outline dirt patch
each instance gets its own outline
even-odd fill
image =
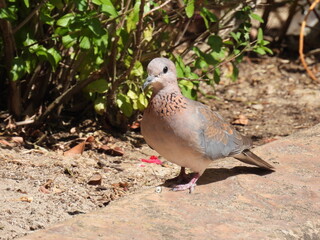
[[[46,227],[54,223],[106,206],[111,201],[144,188],[153,187],[176,175],[180,168],[166,161],[161,165],[144,163],[139,160],[157,154],[145,144],[141,135],[135,132],[130,132],[112,139],[111,144],[124,150],[124,156],[110,156],[103,153],[99,153],[93,149],[86,150],[83,155],[75,157],[64,157],[61,150],[51,151],[44,149],[28,149],[16,147],[4,147],[0,144],[0,174],[1,178],[0,187],[0,239],[13,239]],[[319,87],[308,78],[300,66],[287,60],[276,58],[266,58],[253,60],[247,59],[240,65],[240,77],[236,83],[225,79],[216,87],[215,91],[208,91],[207,94],[217,96],[215,100],[201,97],[200,100],[217,109],[228,121],[233,122],[241,116],[245,120],[242,125],[234,125],[239,131],[252,137],[256,145],[260,145],[288,135],[300,129],[312,126],[320,121],[320,98]],[[96,174],[102,177],[101,184],[95,185],[89,185],[91,177]],[[93,126],[90,134],[94,134],[96,130]],[[105,132],[106,137],[111,135]]]

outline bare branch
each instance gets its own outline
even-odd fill
[[[38,4],[34,10],[20,23],[17,27],[13,29],[13,32],[14,34],[28,22],[37,12],[48,0],[44,0],[39,4]]]
[[[162,8],[166,5],[172,1],[173,0],[168,0],[166,1],[157,7],[154,8],[148,12],[143,15],[143,19],[144,18],[150,14]]]
[[[304,67],[308,74],[311,79],[317,82],[320,82],[320,80],[316,78],[312,71],[309,68],[305,60],[304,53],[303,54],[304,40],[304,30],[306,25],[307,19],[309,15],[320,1],[320,0],[315,0],[310,7],[301,24],[300,32],[299,45],[299,53],[300,59],[302,63],[303,67]]]

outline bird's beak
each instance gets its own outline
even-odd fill
[[[143,85],[143,90],[144,90],[152,83],[155,78],[155,76],[149,75],[148,76],[146,80]]]

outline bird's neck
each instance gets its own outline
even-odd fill
[[[165,91],[165,89],[163,89],[153,94],[152,98],[150,100],[148,108],[148,111],[152,111],[156,113],[158,116],[162,117],[166,117],[171,116],[186,109],[186,106],[187,102],[185,97],[181,94],[180,89],[177,89],[173,91]]]

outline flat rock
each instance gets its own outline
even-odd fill
[[[320,239],[320,124],[312,128],[254,149],[256,153],[276,167],[276,171],[271,173],[260,169],[243,164],[230,158],[213,163],[200,179],[198,185],[193,193],[183,192],[173,192],[168,188],[163,186],[161,191],[156,191],[155,187],[142,192],[129,195],[117,201],[112,202],[109,206],[91,213],[77,216],[69,220],[26,236],[20,239],[29,240],[43,239],[50,240],[57,239],[61,240],[90,239],[137,239],[141,240],[158,239],[278,239]]]

